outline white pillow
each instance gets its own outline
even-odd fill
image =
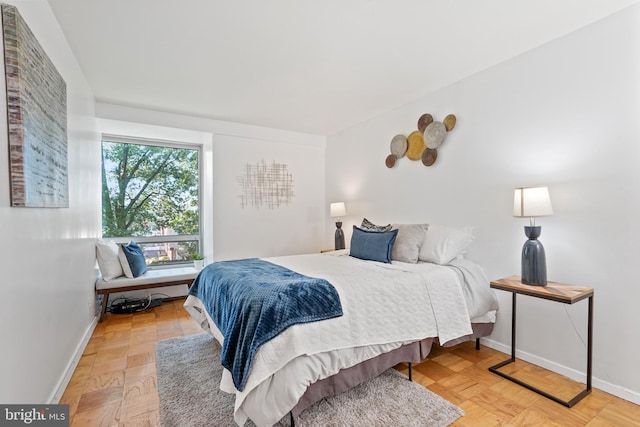
[[[134,276],[125,253],[122,247],[122,245],[118,245],[118,254],[120,265],[121,263],[122,270],[125,276],[129,278],[133,278]]]
[[[103,280],[107,281],[121,276],[124,274],[118,255],[118,246],[116,243],[99,240],[96,243],[96,249],[97,259]]]
[[[419,258],[420,249],[425,239],[425,233],[428,228],[428,224],[393,224],[392,229],[398,229],[398,233],[392,249],[391,259],[397,261],[409,263],[417,263]]]
[[[439,225],[429,225],[425,239],[420,250],[419,261],[423,261],[443,265],[449,264],[455,258],[463,254],[474,239],[472,232],[474,227],[451,227]]]

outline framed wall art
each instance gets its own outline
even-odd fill
[[[2,3],[2,13],[9,149],[10,185],[11,205],[17,207],[69,207],[67,147],[67,105],[66,84],[15,7]]]

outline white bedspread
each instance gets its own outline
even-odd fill
[[[293,326],[262,346],[257,352],[249,378],[242,393],[234,389],[229,372],[224,372],[221,389],[236,394],[235,421],[242,426],[249,416],[258,426],[274,424],[290,411],[311,383],[334,374],[340,370],[410,342],[436,336],[443,343],[472,333],[470,318],[460,273],[451,268],[428,263],[411,264],[401,263],[386,264],[359,260],[348,256],[333,256],[312,254],[271,258],[267,260],[305,275],[326,278],[339,292],[344,316],[323,321]],[[221,342],[223,338],[196,297],[189,296],[184,306],[200,324]],[[485,313],[496,307],[486,307]],[[489,288],[485,280],[484,287]]]

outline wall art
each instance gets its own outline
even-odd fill
[[[66,84],[15,7],[2,4],[2,23],[3,27],[9,148],[11,205],[15,207],[69,207],[69,199],[67,153],[67,103]]]
[[[438,156],[438,148],[443,144],[446,134],[454,128],[456,123],[456,117],[452,114],[447,115],[442,122],[434,120],[431,114],[425,113],[419,117],[417,124],[417,130],[413,131],[407,136],[400,134],[394,136],[391,141],[390,146],[390,154],[385,158],[385,163],[388,168],[394,167],[397,160],[405,156],[412,161],[421,160],[424,166],[432,166],[435,162]]]
[[[239,196],[242,209],[248,206],[258,208],[262,206],[266,206],[271,209],[290,204],[294,196],[292,175],[288,170],[288,165],[273,161],[269,165],[263,160],[254,164],[245,164],[242,175],[238,176],[237,180],[241,187],[242,191]]]

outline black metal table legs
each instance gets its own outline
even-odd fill
[[[587,395],[591,393],[592,387],[592,354],[593,316],[593,296],[588,297],[588,318],[587,357],[586,388],[568,401],[563,400],[498,370],[500,368],[511,363],[515,362],[516,358],[516,293],[512,292],[512,306],[511,357],[508,359],[489,368],[490,371],[524,387],[565,406],[570,408]]]

